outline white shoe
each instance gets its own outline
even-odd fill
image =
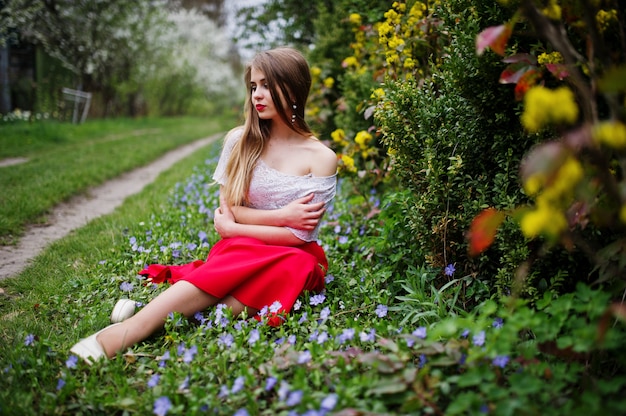
[[[116,325],[119,325],[119,322],[114,324],[110,325],[86,338],[82,339],[71,348],[70,351],[87,362],[90,366],[94,362],[104,357],[106,358],[106,354],[101,344],[98,342],[97,337],[100,333],[109,328]]]
[[[128,299],[120,299],[114,307],[109,320],[113,323],[118,323],[123,321],[129,318],[134,315],[136,305],[135,301]]]

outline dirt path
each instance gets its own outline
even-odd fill
[[[154,181],[159,174],[198,149],[205,146],[222,137],[221,133],[185,145],[170,152],[148,165],[130,172],[90,190],[87,195],[76,197],[66,203],[57,206],[49,216],[47,225],[32,226],[27,229],[17,246],[0,246],[0,280],[16,275],[25,269],[30,261],[38,255],[49,244],[64,237],[72,231],[85,225],[93,219],[111,213],[128,197],[141,191],[145,186]]]

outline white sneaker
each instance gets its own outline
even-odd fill
[[[134,315],[136,305],[135,301],[128,299],[120,299],[114,307],[109,320],[113,323],[118,323],[123,321],[129,318]]]
[[[100,333],[109,328],[120,323],[114,323],[116,324],[110,325],[86,338],[82,339],[71,348],[70,351],[87,362],[90,366],[94,362],[104,357],[106,358],[106,354],[101,344],[97,341],[97,337]]]

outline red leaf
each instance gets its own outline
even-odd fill
[[[493,243],[498,228],[505,218],[505,214],[504,213],[493,208],[489,208],[484,210],[475,217],[470,227],[467,237],[469,241],[469,252],[470,256],[475,256],[481,253],[489,247]]]
[[[517,83],[524,74],[529,71],[534,69],[534,67],[522,62],[519,62],[508,65],[503,71],[500,76],[499,83],[504,84]]]
[[[541,78],[541,72],[536,69],[537,68],[532,68],[522,74],[517,83],[515,90],[515,97],[518,101],[522,100],[526,92],[532,87],[536,85]]]
[[[477,55],[481,55],[488,46],[496,53],[502,56],[504,56],[505,47],[512,33],[512,26],[506,23],[505,25],[493,26],[487,28],[477,35],[476,42]]]
[[[570,75],[568,70],[566,66],[561,64],[547,64],[545,65],[549,72],[553,74],[557,79],[562,80]]]

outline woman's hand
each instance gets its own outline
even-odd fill
[[[293,201],[284,207],[280,209],[281,225],[296,229],[307,230],[312,230],[317,226],[325,211],[325,207],[323,202],[314,203],[310,203],[314,196],[313,192],[311,194]]]
[[[220,194],[220,207],[217,208],[214,213],[214,228],[222,238],[232,237],[233,228],[236,223],[235,218],[230,208],[223,199]]]

